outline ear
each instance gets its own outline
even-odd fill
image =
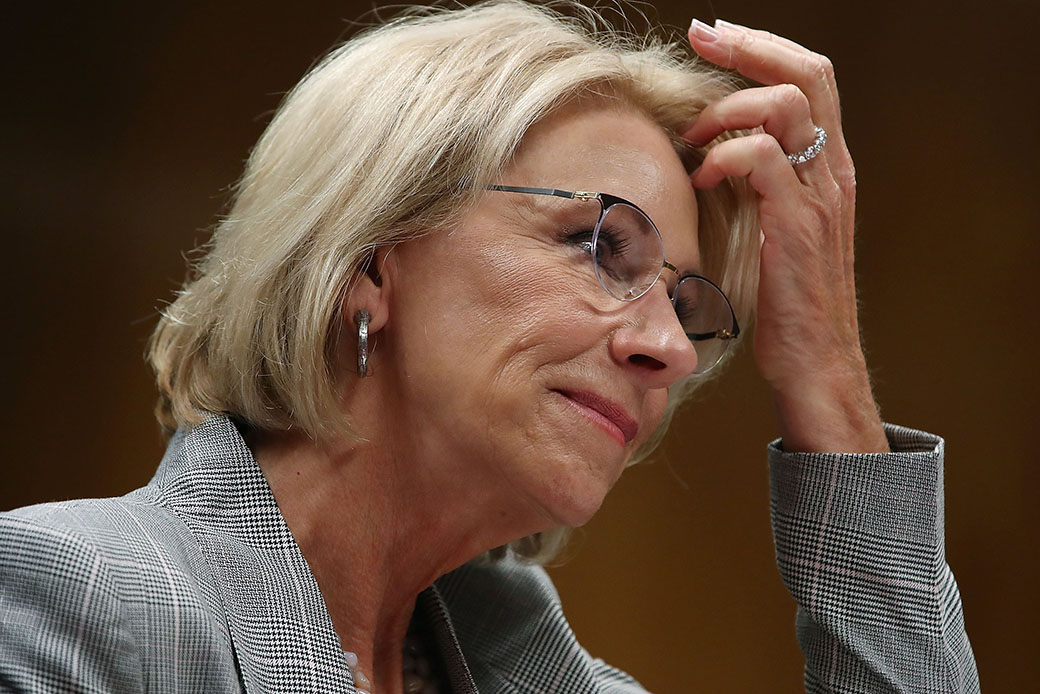
[[[362,265],[358,276],[354,281],[351,289],[343,301],[341,309],[344,330],[347,334],[356,333],[355,314],[363,309],[370,313],[369,333],[372,337],[383,328],[389,319],[389,311],[390,299],[396,273],[396,260],[393,253],[393,246],[376,249]]]

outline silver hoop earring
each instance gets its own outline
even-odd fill
[[[356,312],[354,319],[358,329],[357,373],[361,377],[367,376],[368,372],[367,362],[368,358],[368,343],[369,325],[371,318],[370,313],[363,309]]]

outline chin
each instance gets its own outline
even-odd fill
[[[589,522],[601,507],[616,478],[610,480],[598,479],[592,480],[586,479],[573,481],[569,484],[560,480],[547,492],[549,496],[544,505],[556,526],[579,527]]]
[[[602,506],[603,499],[602,497],[595,501],[590,500],[587,504],[573,504],[564,509],[560,509],[555,515],[555,519],[558,525],[575,528],[583,526],[590,521]]]
[[[590,521],[598,511],[602,504],[602,498],[599,504],[589,508],[580,510],[573,513],[571,519],[564,524],[568,527],[575,528],[581,527]]]
[[[522,466],[524,482],[529,494],[528,499],[541,510],[542,521],[548,521],[550,527],[579,527],[589,522],[602,506],[606,496],[620,477],[631,455],[629,447],[604,431],[602,426],[592,421],[554,393],[548,402],[553,406],[545,411],[550,417],[538,423],[539,431],[554,433],[546,448],[537,453],[525,455],[526,463]]]

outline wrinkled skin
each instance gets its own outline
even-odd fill
[[[859,337],[853,255],[855,196],[855,170],[842,133],[840,109],[833,67],[828,59],[774,34],[720,22],[713,28],[695,21],[688,32],[692,46],[704,59],[739,72],[765,86],[740,91],[710,106],[684,134],[692,143],[707,144],[725,130],[755,129],[754,133],[713,146],[691,180],[696,188],[714,188],[725,176],[745,176],[759,194],[759,214],[763,233],[754,352],[760,372],[772,388],[785,449],[801,451],[868,452],[888,450],[874,402]],[[802,151],[815,140],[814,124],[825,129],[829,137],[821,155],[805,163],[792,167],[785,154]]]

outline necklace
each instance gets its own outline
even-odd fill
[[[402,653],[403,694],[439,694],[439,688],[432,676],[430,661],[423,651],[422,642],[416,635],[409,633],[405,638]],[[358,694],[372,694],[372,681],[359,669],[359,658],[355,652],[344,651],[344,655]]]

